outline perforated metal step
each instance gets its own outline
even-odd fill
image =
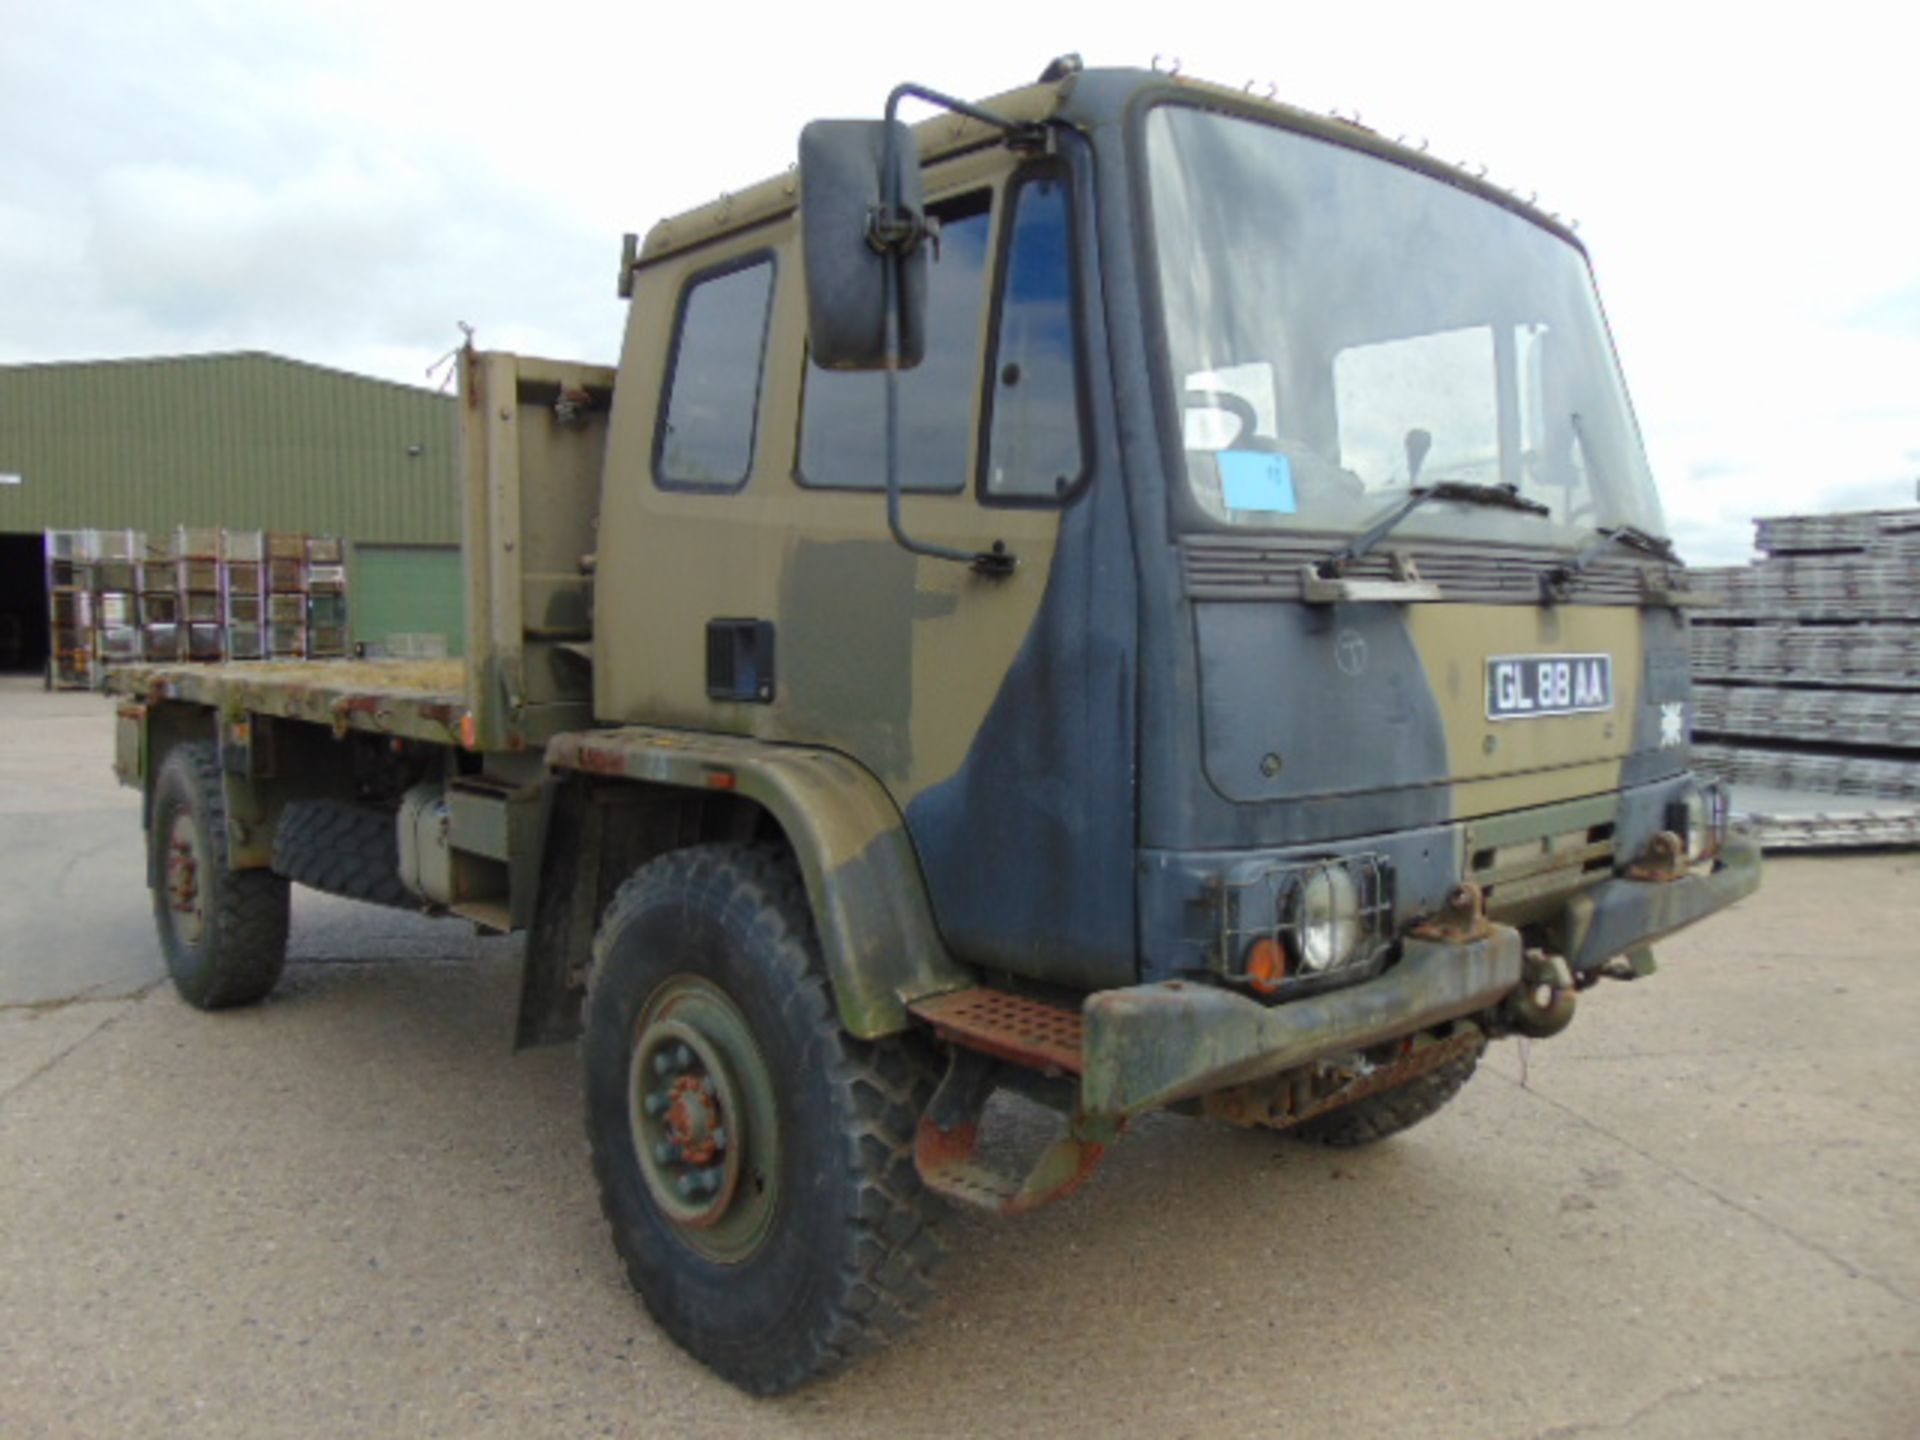
[[[908,1008],[950,1042],[1031,1068],[1079,1075],[1082,1068],[1082,1023],[1079,1011],[1024,996],[982,987],[934,996],[914,1003]]]

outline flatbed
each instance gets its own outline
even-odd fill
[[[459,660],[378,660],[278,662],[234,662],[215,666],[193,665],[127,667],[114,672],[113,692],[148,703],[183,702],[234,715],[247,714],[328,725],[337,733],[356,731],[443,744],[460,742],[462,720],[467,714],[464,663]]]

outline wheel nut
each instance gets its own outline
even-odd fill
[[[688,1070],[693,1066],[695,1059],[693,1052],[686,1045],[680,1045],[675,1047],[673,1054],[675,1067],[682,1071]]]
[[[728,1136],[725,1127],[717,1126],[710,1133],[710,1141],[716,1149],[724,1149],[728,1143]]]
[[[654,1150],[657,1161],[662,1164],[670,1164],[679,1161],[682,1157],[681,1147],[673,1141],[661,1141],[656,1144]]]
[[[678,1179],[677,1187],[683,1198],[694,1199],[704,1188],[702,1180],[699,1175],[689,1173],[681,1175]]]
[[[644,1102],[647,1113],[651,1116],[657,1118],[664,1114],[670,1107],[671,1101],[669,1096],[663,1092],[656,1092],[648,1095]]]
[[[653,1062],[653,1068],[656,1074],[663,1076],[667,1075],[677,1068],[670,1052],[663,1049],[655,1054]]]
[[[699,1173],[699,1179],[705,1192],[709,1194],[717,1194],[723,1181],[723,1172],[721,1168],[716,1166],[704,1170]]]

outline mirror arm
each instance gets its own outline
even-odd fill
[[[869,242],[883,254],[885,327],[885,429],[887,518],[892,538],[908,553],[966,564],[979,575],[1008,576],[1016,568],[1017,558],[997,539],[989,551],[972,552],[914,539],[905,530],[902,517],[902,489],[900,469],[898,376],[901,346],[900,269],[903,258],[924,237],[926,226],[901,215],[895,122],[902,99],[918,98],[1011,132],[1025,128],[981,108],[913,84],[901,84],[890,94],[885,111],[886,121],[882,212],[869,221]]]
[[[1009,144],[1018,149],[1036,148],[1045,149],[1047,142],[1047,127],[1044,123],[1015,121],[993,111],[958,98],[909,82],[897,86],[890,94],[885,111],[885,118],[890,122],[896,119],[898,107],[904,99],[915,98],[994,127],[1006,134]]]

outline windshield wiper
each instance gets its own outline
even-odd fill
[[[1602,554],[1617,545],[1677,565],[1685,564],[1668,539],[1631,525],[1614,526],[1597,529],[1599,539],[1587,546],[1572,560],[1553,567],[1541,576],[1542,595],[1549,601],[1564,599],[1571,591],[1573,583]]]
[[[1324,579],[1335,579],[1351,564],[1371,551],[1413,511],[1429,501],[1439,500],[1501,508],[1542,515],[1551,514],[1548,505],[1521,495],[1515,486],[1484,484],[1460,481],[1439,481],[1430,485],[1413,487],[1406,498],[1385,513],[1342,549],[1316,563],[1314,569]]]
[[[1597,532],[1601,538],[1578,555],[1569,567],[1575,575],[1584,570],[1601,554],[1615,545],[1636,550],[1674,564],[1684,563],[1668,539],[1631,525],[1621,525],[1616,527],[1600,528]]]

